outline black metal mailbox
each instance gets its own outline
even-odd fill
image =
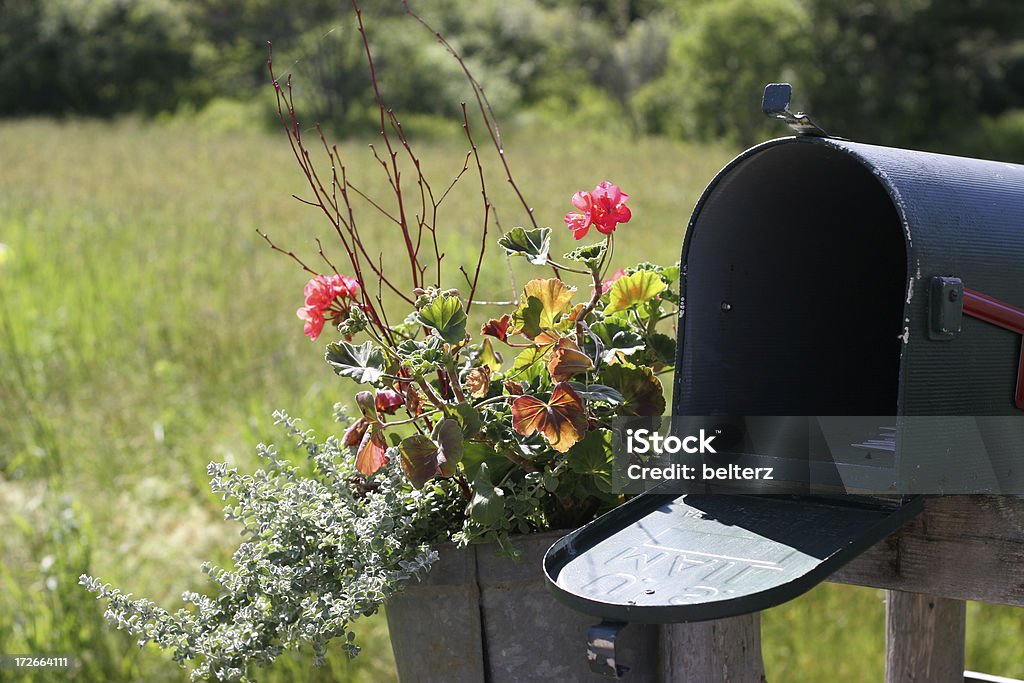
[[[874,146],[812,135],[768,141],[743,153],[714,178],[695,209],[683,248],[685,313],[681,323],[675,391],[677,414],[794,415],[892,415],[896,425],[893,490],[902,493],[1024,493],[1024,419],[1024,357],[1021,353],[1024,313],[1012,304],[1024,306],[1024,166]]]
[[[828,137],[804,115],[788,113],[788,89],[781,104],[769,104],[780,92],[769,85],[764,106],[801,134],[753,146],[728,164],[705,189],[689,222],[682,253],[681,308],[673,405],[674,415],[877,416],[884,435],[870,442],[863,457],[887,458],[881,482],[861,487],[868,496],[778,496],[735,493],[647,493],[556,542],[543,564],[551,591],[566,604],[606,620],[592,632],[589,654],[596,670],[615,674],[614,633],[623,622],[683,622],[727,617],[770,607],[799,595],[914,516],[922,507],[922,494],[1024,493],[1024,353],[1024,176],[1024,166],[869,145]],[[837,463],[838,473],[857,471],[857,462]]]

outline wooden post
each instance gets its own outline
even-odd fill
[[[961,683],[964,679],[964,656],[966,615],[965,602],[936,596],[889,590],[886,595],[886,683]]]
[[[765,683],[766,679],[761,653],[760,626],[759,612],[721,620],[684,624],[665,625],[665,683]]]

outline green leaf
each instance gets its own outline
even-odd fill
[[[680,266],[678,265],[661,268],[659,273],[663,280],[671,287],[674,285],[678,285],[680,278]]]
[[[467,478],[471,481],[475,479],[482,463],[487,463],[490,475],[500,481],[515,465],[506,457],[497,451],[489,443],[470,441],[464,443],[462,466]]]
[[[625,400],[622,394],[614,388],[600,384],[593,384],[585,385],[581,383],[569,381],[569,384],[580,397],[589,401],[599,401],[615,405],[622,404]]]
[[[503,493],[492,484],[487,463],[483,462],[479,467],[472,483],[473,497],[467,509],[469,516],[476,522],[485,527],[493,527],[499,525],[504,516],[504,506]]]
[[[590,271],[595,271],[600,267],[600,263],[607,249],[606,241],[579,247],[568,253],[564,254],[564,258],[575,261],[584,263]]]
[[[632,330],[625,322],[612,318],[601,322],[597,322],[590,326],[591,331],[601,340],[603,347],[601,358],[604,362],[611,362],[617,354],[630,355],[645,348],[644,340],[641,335]]]
[[[452,476],[456,473],[458,463],[462,460],[464,451],[464,439],[461,426],[455,419],[445,418],[436,423],[432,436],[438,447],[436,459],[438,470],[442,476]]]
[[[619,391],[624,399],[619,411],[625,415],[650,416],[660,416],[665,412],[666,404],[661,383],[649,367],[634,367],[621,364],[605,366],[599,376],[600,382]]]
[[[399,446],[402,468],[409,481],[418,489],[422,488],[424,484],[438,473],[438,446],[429,438],[420,434],[415,434],[402,440]]]
[[[540,322],[544,306],[542,301],[535,297],[525,297],[513,315],[513,322],[512,331],[516,333],[520,333],[531,339],[541,334],[545,329]]]
[[[676,359],[676,341],[666,334],[655,332],[650,335],[649,340],[649,347],[656,360],[670,366],[674,364]]]
[[[513,332],[522,334],[532,339],[545,330],[552,328],[560,317],[568,308],[576,288],[568,286],[558,278],[530,280],[524,287],[521,303],[513,315]]]
[[[444,342],[436,336],[430,336],[424,340],[405,340],[398,345],[397,351],[404,364],[415,373],[424,374],[432,373],[440,368],[445,368],[452,359],[451,355],[443,350]]]
[[[528,347],[518,354],[514,360],[512,369],[505,374],[506,378],[518,381],[525,381],[532,385],[539,380],[543,382],[550,378],[546,366],[546,361],[550,347],[547,347]]]
[[[533,265],[545,265],[549,254],[551,235],[551,229],[547,227],[527,230],[521,227],[514,227],[498,240],[499,246],[504,249],[506,253],[512,256],[525,256]]]
[[[384,373],[386,362],[383,352],[371,341],[367,341],[360,345],[354,345],[345,341],[341,341],[328,344],[325,358],[337,374],[344,377],[349,377],[362,384],[371,384],[379,380]]]
[[[567,452],[566,461],[569,470],[575,473],[590,476],[599,490],[606,493],[611,492],[612,488],[612,432],[604,428],[590,432]]]
[[[481,345],[478,358],[480,363],[488,367],[493,372],[499,371],[503,360],[501,354],[497,353],[494,349],[490,339],[485,338]]]
[[[465,438],[473,438],[480,430],[482,426],[482,419],[479,411],[469,403],[465,402],[454,405],[454,410],[448,413],[458,423]]]
[[[462,303],[457,297],[449,295],[442,295],[435,298],[419,310],[419,321],[424,325],[432,329],[445,341],[451,344],[456,344],[462,342],[466,335],[467,316]]]
[[[609,303],[604,312],[605,316],[647,302],[655,297],[666,288],[666,284],[655,272],[644,270],[619,278],[613,285],[609,293]]]

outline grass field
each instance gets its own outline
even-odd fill
[[[198,565],[205,559],[227,560],[237,536],[206,487],[205,466],[211,460],[224,460],[255,469],[257,442],[281,441],[269,414],[280,407],[328,431],[332,404],[348,392],[323,363],[321,344],[307,341],[294,314],[306,277],[292,261],[269,250],[255,232],[258,227],[315,263],[315,235],[331,242],[323,218],[290,197],[303,189],[284,137],[256,132],[207,132],[188,125],[33,121],[0,123],[0,244],[0,365],[0,653],[68,654],[79,659],[78,681],[180,681],[188,676],[159,651],[140,650],[131,639],[104,626],[101,607],[76,584],[85,571],[172,608],[182,590],[204,588]],[[559,223],[572,192],[608,178],[630,192],[635,219],[618,233],[616,258],[621,266],[637,260],[675,262],[687,217],[702,187],[735,150],[651,140],[629,141],[557,131],[520,131],[507,141],[515,171],[542,224],[556,226],[555,254],[569,250],[571,239]],[[764,644],[770,681],[880,681],[883,665],[883,608],[881,591],[827,585],[764,616]],[[1020,611],[973,604],[969,607],[968,666],[1005,675],[1024,675],[1024,630]],[[259,680],[387,681],[394,676],[385,623],[378,615],[360,630],[365,653],[351,663],[335,654],[324,669],[313,671],[309,652],[285,658]],[[478,185],[468,176],[450,202],[444,224],[450,276],[473,255],[478,238]],[[466,145],[459,139],[433,139],[418,148],[437,186],[461,168]],[[363,144],[345,144],[352,172],[368,188],[379,191],[383,182]],[[506,228],[524,221],[497,174],[490,186]],[[485,296],[506,296],[504,264],[494,253],[493,265],[483,275]],[[388,256],[396,254],[396,236],[380,223],[374,244]],[[15,681],[66,680],[68,676],[25,674]]]

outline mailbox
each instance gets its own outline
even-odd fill
[[[870,477],[858,479],[863,464],[850,459],[829,464],[865,495],[752,495],[740,493],[648,492],[560,540],[547,553],[543,567],[556,598],[606,621],[592,633],[590,654],[596,668],[614,674],[614,631],[624,622],[678,622],[720,618],[763,609],[800,595],[919,512],[924,494],[1024,493],[1024,294],[1024,166],[864,144],[828,136],[803,115],[788,112],[788,86],[768,86],[764,109],[793,126],[798,135],[765,142],[738,155],[711,182],[693,210],[682,251],[681,306],[673,403],[674,415],[785,416],[870,416],[876,434],[850,444],[856,457],[873,458]]]

